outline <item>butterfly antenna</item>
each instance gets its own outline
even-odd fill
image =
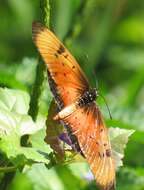
[[[112,117],[109,107],[105,98],[102,94],[99,94],[99,96],[101,96],[105,103],[109,113],[110,118],[112,121]]]
[[[109,113],[110,118],[112,121],[112,117],[109,107],[105,98],[102,94],[98,93],[99,95],[100,96],[101,96],[105,103]],[[92,72],[93,75],[95,80],[96,85],[95,83],[96,87],[96,91],[97,90],[99,89],[98,80],[96,80],[95,72],[93,70]]]

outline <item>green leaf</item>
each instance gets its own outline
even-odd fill
[[[0,148],[1,152],[5,154],[9,160],[15,164],[15,165],[25,163],[38,162],[42,162],[48,164],[48,160],[41,154],[38,151],[36,147],[25,147],[21,146],[21,137],[24,135],[28,135],[36,133],[38,131],[44,127],[43,123],[38,122],[40,123],[38,124],[33,122],[32,118],[28,115],[26,114],[28,110],[29,101],[29,97],[27,93],[21,91],[5,89],[0,89],[0,142]]]
[[[34,164],[31,170],[25,170],[26,175],[28,176],[34,186],[34,190],[67,190],[67,189],[71,190],[75,190],[82,189],[84,188],[86,184],[83,179],[82,181],[81,179],[81,175],[76,175],[69,167],[65,165],[60,165],[56,167],[54,167],[49,170],[42,164]],[[78,164],[77,164],[78,168],[82,166]],[[76,166],[75,169],[77,169]],[[36,187],[38,188],[35,188]]]
[[[24,190],[34,190],[34,187],[33,189],[32,184],[30,180],[26,175],[26,174],[18,172],[17,172],[13,180],[12,179],[12,183],[10,184],[8,189],[6,190],[19,190],[17,189]]]
[[[35,148],[43,153],[46,153],[46,155],[50,153],[52,151],[49,145],[46,144],[44,140],[45,136],[45,133],[46,129],[44,128],[40,130],[32,135],[31,135],[29,140],[31,143],[34,148],[35,146]]]
[[[61,180],[57,175],[57,174],[53,167],[51,170],[49,170],[42,164],[35,164],[33,165],[31,170],[26,171],[26,173],[29,178],[34,186],[34,190],[63,190],[65,189]]]
[[[21,137],[26,134],[31,134],[39,130],[39,129],[29,116],[25,115],[22,115],[14,114],[5,110],[0,109],[0,139],[1,137],[0,144],[0,150],[7,155],[7,156],[10,160],[16,164],[17,164],[17,160],[14,159],[19,155],[23,155],[25,157],[24,159],[26,162],[25,158],[29,160],[31,160],[35,162],[41,162],[48,163],[48,160],[44,158],[41,154],[39,154],[35,148],[22,147],[20,143],[21,141]]]
[[[122,160],[124,157],[124,150],[126,147],[127,142],[128,144],[128,139],[135,131],[136,130],[131,130],[116,128],[109,128],[109,133],[112,149],[112,153],[115,160],[116,165],[116,169],[117,168],[123,165]]]
[[[7,88],[0,88],[0,108],[2,108],[8,110],[12,112],[14,112],[22,114],[27,114],[27,113],[29,106],[29,96],[26,92],[19,90],[11,90]]]

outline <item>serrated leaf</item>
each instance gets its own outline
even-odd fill
[[[28,135],[33,134],[40,130],[44,126],[43,123],[38,125],[37,124],[33,122],[32,118],[28,115],[26,114],[28,110],[29,101],[29,97],[27,93],[20,91],[5,89],[0,89],[0,98],[1,96],[0,105],[0,151],[5,154],[10,161],[17,165],[19,161],[21,165],[23,161],[24,162],[26,163],[37,162],[42,162],[48,164],[49,161],[41,154],[40,154],[36,148],[32,147],[22,147],[21,144],[21,138],[22,136],[27,134]],[[18,161],[17,157],[21,158]]]
[[[22,114],[20,119],[20,114],[17,121],[16,115],[5,110],[1,110],[0,108],[0,138],[1,136],[0,145],[0,150],[7,155],[8,158],[13,162],[15,162],[15,158],[19,155],[23,155],[25,158],[26,159],[31,160],[35,162],[41,162],[48,163],[48,160],[44,158],[41,154],[38,153],[36,149],[33,148],[23,147],[20,145],[21,137],[25,134],[31,134],[37,131],[38,131],[38,129],[30,117]],[[3,118],[6,117],[6,120],[1,120],[1,118]],[[30,131],[29,129],[32,125],[32,129]]]
[[[109,128],[109,135],[111,143],[112,149],[112,153],[116,164],[116,168],[117,168],[123,165],[122,160],[124,157],[124,149],[125,149],[127,142],[128,144],[128,138],[136,131],[134,130],[123,129],[117,128]]]

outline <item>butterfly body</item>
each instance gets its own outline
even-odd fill
[[[81,107],[86,106],[93,102],[95,102],[97,97],[98,97],[98,91],[94,88],[92,89],[91,89],[87,91],[86,90],[82,96],[81,96],[77,102],[77,104]]]
[[[43,59],[46,64],[48,69],[48,73],[49,85],[59,109],[58,114],[54,118],[55,120],[59,120],[66,126],[68,133],[74,144],[81,153],[85,158],[90,166],[92,172],[95,177],[97,185],[99,186],[101,190],[115,190],[115,165],[114,160],[112,156],[111,146],[108,134],[108,130],[105,125],[103,118],[98,106],[95,102],[98,96],[98,91],[91,88],[85,75],[75,59],[70,53],[52,32],[45,27],[38,23],[33,23],[33,40],[37,47]]]
[[[60,111],[54,118],[54,120],[58,120],[63,119],[68,116],[73,112],[80,107],[89,106],[90,106],[91,103],[95,101],[98,96],[98,93],[96,89],[95,88],[93,89],[88,90],[90,91],[85,91],[83,95],[74,103],[73,103]]]

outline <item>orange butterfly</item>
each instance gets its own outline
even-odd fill
[[[100,189],[105,190],[110,190],[115,189],[115,166],[111,151],[111,147],[108,135],[108,131],[104,123],[102,116],[98,107],[95,102],[96,98],[98,97],[98,93],[96,89],[92,89],[89,85],[88,81],[80,67],[76,61],[70,53],[51,31],[46,28],[39,23],[33,23],[32,31],[33,35],[33,40],[37,47],[44,61],[47,65],[48,69],[48,75],[50,88],[53,94],[58,106],[60,111],[54,118],[55,120],[59,120],[67,126],[68,133],[70,134],[70,137],[77,147],[80,148],[81,152],[84,156],[89,164],[92,172],[95,176],[96,182]]]

